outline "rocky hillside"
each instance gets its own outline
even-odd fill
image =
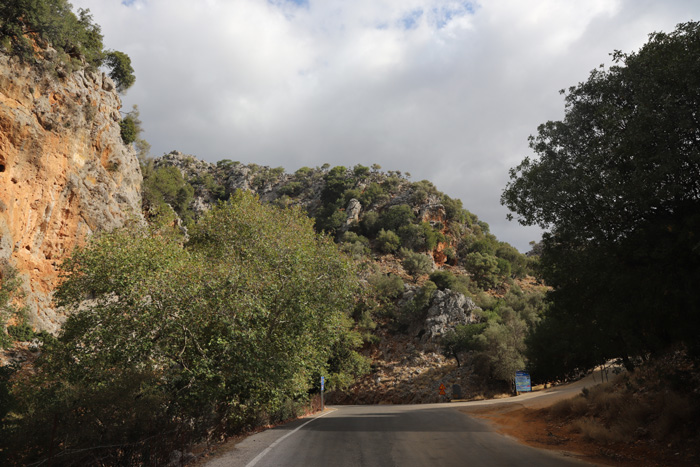
[[[238,190],[254,191],[263,202],[286,206],[298,206],[315,220],[316,228],[333,236],[340,247],[360,263],[367,296],[359,298],[354,318],[365,339],[363,354],[372,361],[372,371],[350,387],[338,381],[329,397],[332,402],[379,403],[433,402],[449,397],[475,397],[508,389],[511,366],[523,366],[522,353],[525,330],[539,319],[542,307],[526,305],[541,299],[544,290],[527,277],[532,260],[489,233],[488,226],[428,181],[412,182],[409,175],[397,171],[383,172],[379,166],[330,167],[302,168],[291,174],[281,169],[224,160],[214,164],[174,151],[150,162],[144,169],[144,202],[151,219],[175,211],[181,226],[193,223],[215,204]],[[480,339],[472,348],[456,348],[455,352],[446,351],[442,340],[473,324]],[[450,390],[442,397],[437,389],[442,383]]]
[[[121,103],[113,81],[102,72],[82,69],[70,73],[54,61],[56,51],[47,46],[37,52],[37,61],[32,65],[0,52],[0,259],[17,268],[23,278],[26,304],[29,308],[29,323],[39,329],[55,331],[62,320],[61,314],[52,308],[51,295],[58,278],[58,265],[72,247],[90,233],[119,226],[131,218],[141,219],[141,173],[135,153],[121,141],[119,122]]]

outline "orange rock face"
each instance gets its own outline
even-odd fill
[[[52,72],[20,63],[14,59],[0,53],[0,259],[6,259],[18,269],[24,278],[27,305],[30,309],[30,323],[38,329],[56,330],[64,317],[51,305],[51,294],[58,281],[58,266],[75,245],[92,232],[111,229],[121,225],[130,217],[140,218],[140,193],[141,175],[137,159],[133,151],[122,143],[120,135],[120,100],[110,79],[99,72],[78,71],[60,80]]]

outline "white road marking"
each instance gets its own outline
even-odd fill
[[[278,444],[288,437],[308,424],[316,420],[337,410],[338,409],[333,409],[329,411],[311,419],[285,435],[281,437],[274,442],[259,454],[244,467],[252,467],[255,465],[268,453]]]

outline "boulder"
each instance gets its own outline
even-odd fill
[[[436,291],[433,297],[424,322],[418,332],[422,342],[434,342],[456,326],[475,322],[476,318],[472,312],[478,308],[471,298],[467,297],[461,293],[452,291],[448,288],[443,291]]]

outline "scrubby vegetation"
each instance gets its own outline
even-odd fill
[[[581,436],[584,440],[611,448],[623,446],[646,446],[655,451],[655,457],[663,463],[670,462],[675,465],[694,465],[698,459],[697,447],[700,442],[700,425],[697,421],[700,414],[700,399],[696,391],[700,375],[696,365],[683,350],[676,350],[661,356],[655,361],[643,365],[633,373],[622,372],[607,382],[584,389],[581,394],[573,398],[561,400],[547,410],[550,420]]]
[[[56,50],[56,55],[51,59],[64,70],[69,71],[86,68],[96,69],[104,65],[110,69],[109,74],[116,84],[120,92],[126,91],[135,81],[134,72],[128,55],[118,51],[103,50],[101,27],[94,23],[88,10],[79,9],[77,15],[72,12],[71,4],[65,0],[32,0],[30,1],[7,1],[0,4],[0,49],[19,58],[23,61],[31,63],[36,62],[37,52],[34,45],[38,43],[43,48],[50,46]]]
[[[166,229],[133,227],[95,236],[64,263],[65,280],[56,292],[58,303],[73,311],[56,339],[46,338],[34,374],[3,381],[12,415],[3,419],[2,433],[4,462],[43,462],[48,459],[61,464],[161,464],[172,450],[196,442],[214,440],[247,427],[294,416],[293,408],[307,405],[321,374],[328,376],[328,388],[341,387],[368,370],[368,362],[354,351],[362,341],[351,320],[358,289],[358,277],[352,262],[345,258],[328,238],[315,234],[310,220],[297,209],[282,209],[260,203],[252,194],[239,193],[209,212],[192,227],[186,245]]]
[[[445,356],[455,358],[460,365],[465,358],[472,364],[475,372],[484,378],[497,380],[508,384],[510,391],[514,386],[515,371],[526,368],[526,338],[535,328],[545,313],[546,307],[544,300],[546,290],[542,287],[526,293],[517,287],[513,287],[501,299],[482,295],[477,296],[477,303],[481,306],[480,317],[476,323],[457,326],[454,331],[445,335],[442,340],[442,345]]]
[[[8,346],[19,337],[14,335],[14,328],[18,325],[24,325],[25,311],[18,301],[22,297],[21,284],[21,279],[18,277],[17,270],[5,261],[0,261],[0,348]],[[11,320],[14,325],[8,328],[8,324]]]

